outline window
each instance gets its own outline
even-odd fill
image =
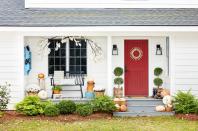
[[[66,75],[66,72],[70,72],[70,74],[87,74],[87,45],[85,41],[86,40],[79,40],[79,41],[81,44],[81,46],[77,46],[74,41],[70,41],[68,44],[64,43],[63,42],[62,44],[60,39],[50,39],[49,42],[50,42],[49,47],[51,50],[50,54],[48,56],[48,71],[49,75],[53,75],[54,71],[59,71],[61,70],[65,72]],[[59,48],[56,51],[56,47],[57,43],[61,43]]]
[[[74,43],[76,42],[70,41],[69,50],[69,69],[72,74],[86,74],[87,72],[87,65],[86,67],[87,63],[87,46],[85,40],[79,40],[81,44],[81,46],[78,46]]]

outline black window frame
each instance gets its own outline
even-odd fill
[[[76,40],[80,42],[81,46],[77,45],[75,42],[70,40],[69,43],[63,43],[62,45],[61,40],[62,39],[50,39],[47,41],[51,44],[48,47],[51,51],[49,55],[48,56],[48,76],[53,76],[55,70],[64,70],[64,74],[66,75],[66,73],[75,74],[80,74],[87,75],[87,42],[83,39]],[[59,43],[61,43],[61,46],[56,52],[55,50],[57,41]],[[72,49],[74,52],[73,56],[71,56]],[[84,52],[81,51],[84,50]],[[69,70],[69,71],[67,70],[68,68]],[[67,61],[68,58],[68,63]],[[73,58],[73,62],[72,60]],[[73,71],[72,69],[73,67]],[[70,45],[67,45],[68,44]]]

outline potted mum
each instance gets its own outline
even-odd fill
[[[53,94],[60,94],[61,90],[62,92],[62,87],[57,85],[56,85],[52,88]]]
[[[155,86],[156,86],[153,90],[153,94],[154,98],[161,98],[161,94],[162,88],[161,87],[163,83],[163,81],[160,77],[160,76],[163,72],[163,69],[159,67],[158,67],[154,69],[154,74],[156,77],[153,81]]]
[[[123,89],[121,85],[123,84],[123,78],[121,77],[123,74],[123,68],[119,67],[116,67],[114,70],[114,74],[116,77],[114,80],[114,84],[118,86],[116,87],[114,87],[114,96],[116,97],[120,97],[118,98],[122,97],[123,91]]]
[[[105,90],[105,88],[99,87],[94,87],[95,98],[96,97],[104,96]]]
[[[28,96],[37,96],[40,90],[40,87],[38,85],[34,84],[31,84],[26,87],[26,92]]]

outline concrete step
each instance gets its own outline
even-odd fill
[[[155,109],[156,105],[136,105],[132,106],[128,106],[127,109],[128,107],[128,112],[140,113],[145,112],[155,112]]]
[[[163,103],[161,99],[146,98],[142,99],[127,99],[127,105],[130,106],[136,105],[140,106],[151,105],[163,105]]]
[[[132,117],[147,116],[173,116],[174,114],[174,112],[158,112],[154,111],[156,112],[144,112],[140,113],[128,112],[115,112],[114,111],[113,116],[122,117]]]

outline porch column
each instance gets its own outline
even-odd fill
[[[107,36],[107,79],[108,77],[107,83],[108,81],[107,86],[107,95],[112,96],[113,96],[113,91],[112,84],[113,86],[112,81],[113,83],[112,78],[112,37],[111,36]]]

